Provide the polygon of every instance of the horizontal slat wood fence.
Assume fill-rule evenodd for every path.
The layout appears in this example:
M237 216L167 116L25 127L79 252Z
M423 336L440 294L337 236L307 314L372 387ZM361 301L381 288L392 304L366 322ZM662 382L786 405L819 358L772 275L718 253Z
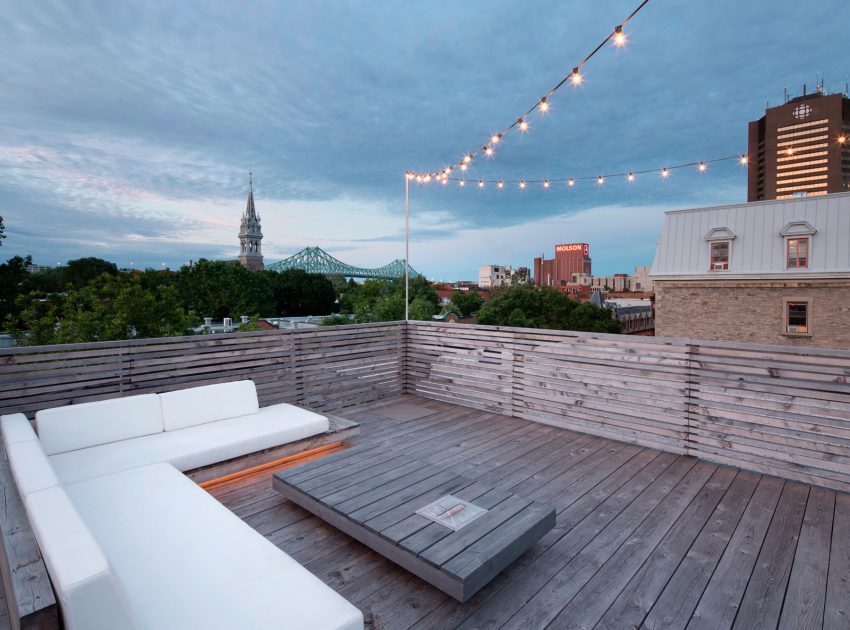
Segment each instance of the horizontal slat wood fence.
M419 395L505 414L772 474L850 492L850 351L814 349L678 339L418 322L410 322L406 330L407 391Z
M397 322L285 331L258 332L66 345L0 349L0 413L23 412L32 417L37 410L69 404L151 392L162 392L188 387L250 378L256 382L261 405L290 402L328 411L401 393L404 387L403 364L404 323Z
M850 352L677 339L418 322L395 322L340 327L9 349L0 350L0 413L22 411L32 416L37 409L146 392L160 392L248 377L256 381L262 405L286 401L329 411L404 392L491 411L848 491L850 480Z

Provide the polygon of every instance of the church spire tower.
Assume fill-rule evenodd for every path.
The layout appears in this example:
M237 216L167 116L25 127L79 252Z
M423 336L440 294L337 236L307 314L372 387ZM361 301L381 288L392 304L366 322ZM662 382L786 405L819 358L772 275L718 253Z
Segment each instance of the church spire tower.
M249 189L246 209L242 216L239 235L240 245L239 263L250 270L263 270L264 266L261 248L262 235L260 218L256 211L253 193L252 173L249 173Z

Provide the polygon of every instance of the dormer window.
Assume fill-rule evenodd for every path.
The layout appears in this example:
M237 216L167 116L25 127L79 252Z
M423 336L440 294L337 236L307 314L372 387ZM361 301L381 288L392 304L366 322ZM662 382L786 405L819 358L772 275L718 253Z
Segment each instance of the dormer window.
M710 271L725 271L729 269L729 263L730 241L711 241L711 252Z
M705 240L709 242L710 253L709 268L710 271L728 271L730 266L731 243L737 237L728 227L718 227L713 229L706 235Z
M786 241L786 267L789 269L806 269L809 265L809 237L799 237L795 238L788 238Z

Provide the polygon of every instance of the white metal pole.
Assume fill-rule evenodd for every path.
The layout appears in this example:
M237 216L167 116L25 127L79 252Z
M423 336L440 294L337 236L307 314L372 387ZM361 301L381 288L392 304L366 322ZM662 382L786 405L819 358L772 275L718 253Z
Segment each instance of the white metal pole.
M409 180L408 173L405 173L405 267L404 271L405 285L405 306L404 310L405 316L405 321L409 320L409 238Z

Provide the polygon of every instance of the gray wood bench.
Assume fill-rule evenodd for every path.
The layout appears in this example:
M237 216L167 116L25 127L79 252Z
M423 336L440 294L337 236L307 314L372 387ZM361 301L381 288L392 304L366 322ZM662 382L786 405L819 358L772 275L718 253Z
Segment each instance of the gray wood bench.
M388 452L387 448L363 445L275 473L273 487L284 496L414 574L460 601L467 600L533 545L556 524L552 506L530 501L482 482L471 480L442 467ZM472 503L487 511L456 531L421 515L416 511L447 495Z

